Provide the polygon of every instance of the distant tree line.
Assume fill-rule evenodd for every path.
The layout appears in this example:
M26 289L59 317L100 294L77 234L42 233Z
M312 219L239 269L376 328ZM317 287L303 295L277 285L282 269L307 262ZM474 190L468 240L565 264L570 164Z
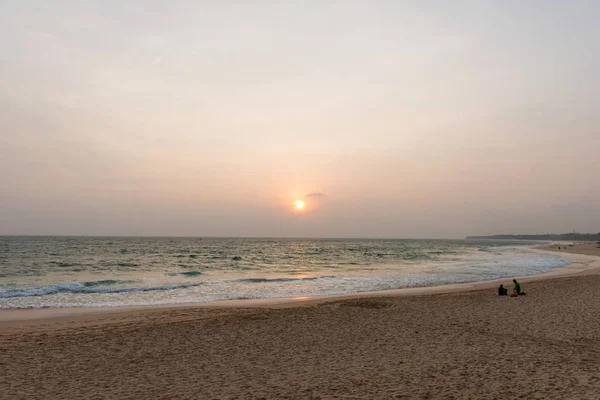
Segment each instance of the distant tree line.
M530 235L520 234L480 236L467 236L466 239L499 239L522 240L545 240L556 241L560 240L573 241L600 241L600 232L595 234L591 233L574 233L552 234L540 234Z

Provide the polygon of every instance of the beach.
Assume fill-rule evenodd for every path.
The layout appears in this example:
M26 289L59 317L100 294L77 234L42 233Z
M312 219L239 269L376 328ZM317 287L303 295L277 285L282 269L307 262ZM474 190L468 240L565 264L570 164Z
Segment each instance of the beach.
M560 252L573 263L547 274L518 278L527 295L514 298L496 296L498 281L512 289L511 279L468 285L458 285L438 290L414 289L349 296L265 303L240 302L217 305L190 305L165 308L116 309L55 315L51 310L0 310L0 350L1 354L0 399L68 398L251 399L399 398L570 399L600 399L600 250L595 243L576 245ZM554 245L545 251L559 251Z
M0 400L274 399L487 399L600 400L600 193L598 116L600 107L600 22L600 1L314 1L39 1L0 1L0 72L0 330Z

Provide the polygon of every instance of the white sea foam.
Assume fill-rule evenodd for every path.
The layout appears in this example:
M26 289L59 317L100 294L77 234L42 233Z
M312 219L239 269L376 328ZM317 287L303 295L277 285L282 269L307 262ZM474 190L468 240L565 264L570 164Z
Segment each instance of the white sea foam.
M118 246L114 262L101 261L82 271L64 270L83 263L72 255L73 261L53 261L43 277L16 275L0 288L0 308L51 307L95 307L203 302L238 299L253 299L345 294L420 286L430 286L487 280L505 277L537 274L566 265L568 261L555 255L537 254L522 247L500 246L479 247L461 242L377 241L338 241L319 241L293 242L294 246L287 248L288 242L284 241L241 243L231 253L244 256L220 255L230 242L216 242L219 246L205 253L185 253L177 242L178 250L172 254L166 244L165 256L155 256L156 249L145 250L144 256L130 261L132 250ZM24 268L19 267L5 272L13 275ZM168 267L162 267L161 259L174 263ZM195 261L182 264L178 260L184 257Z
M139 292L160 291L164 291L187 288L197 286L203 283L192 283L177 285L140 286L126 287L90 287L84 283L74 282L74 283L50 285L36 288L32 288L5 290L0 290L0 299L7 298L28 297L49 295L59 293L103 294L113 294Z

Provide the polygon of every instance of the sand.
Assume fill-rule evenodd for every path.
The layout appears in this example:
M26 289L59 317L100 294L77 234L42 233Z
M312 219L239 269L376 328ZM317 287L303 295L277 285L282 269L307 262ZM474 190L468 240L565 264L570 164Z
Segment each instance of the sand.
M267 307L180 307L106 312L46 318L5 318L0 324L0 399L21 399L111 398L120 399L155 398L159 399L284 398L312 399L325 398L363 399L367 398L600 399L600 263L595 245L568 248L571 254L584 252L589 255L568 255L574 262L568 276L552 275L519 279L528 295L515 298L495 296L495 283L430 294L414 292L409 295L370 295L339 300L296 303Z
M596 242L582 242L578 243L568 242L562 242L564 243L555 244L548 246L538 248L547 251L551 251L563 253L568 254L575 254L595 256L600 256L600 244Z

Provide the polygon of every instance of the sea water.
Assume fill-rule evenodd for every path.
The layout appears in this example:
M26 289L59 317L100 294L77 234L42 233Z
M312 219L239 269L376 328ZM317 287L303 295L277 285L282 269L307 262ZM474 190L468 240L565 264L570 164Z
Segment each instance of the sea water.
M568 264L567 260L555 255L538 254L528 250L537 243L522 242L467 240L306 239L107 237L0 237L0 308L59 307L95 307L203 302L238 299L282 298L327 295L333 295L487 280L504 277L537 274Z

